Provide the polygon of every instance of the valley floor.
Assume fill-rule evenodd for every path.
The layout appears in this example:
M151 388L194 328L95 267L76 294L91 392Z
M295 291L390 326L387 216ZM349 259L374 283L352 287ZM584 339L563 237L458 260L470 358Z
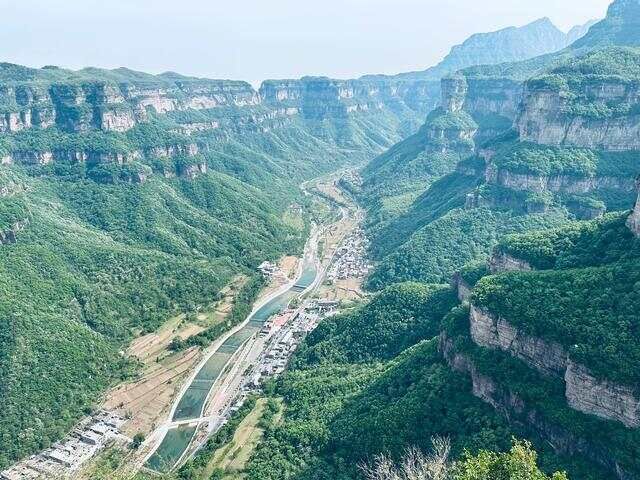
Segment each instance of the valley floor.
M212 325L223 321L231 310L235 296L246 279L238 276L223 292L222 298L211 311L203 312L188 320L182 316L168 320L157 332L138 338L127 351L127 355L138 360L143 366L142 375L134 382L117 386L107 394L104 407L120 412L129 418L122 431L131 438L137 433L143 433L147 439L138 450L131 450L125 441L114 444L82 469L74 478L88 480L133 478L158 445L166 431L166 419L180 392L184 392L185 382L212 352L219 347L219 340L205 349L195 347L172 353L171 344L177 338L185 340ZM337 185L342 173L336 173L303 185L303 189L324 205L328 223L319 230L317 254L323 271L336 261L336 253L343 244L360 226L364 214ZM258 356L265 349L265 340L257 337L237 353L216 383L217 394L207 401L206 415L216 418L230 405L233 395L239 390L244 372L255 364ZM233 441L233 452L219 451L211 458L212 466L240 473L251 451L259 441L260 433L255 424L247 427L247 423L261 418L260 409L265 400L259 400L258 404ZM364 278L346 278L332 282L319 282L310 297L334 301L359 300L362 296L361 285ZM274 275L262 291L256 304L261 304L277 292L297 274L300 260L296 257L283 257L278 265L281 275ZM213 422L208 427L196 433L189 451L193 451L222 425Z

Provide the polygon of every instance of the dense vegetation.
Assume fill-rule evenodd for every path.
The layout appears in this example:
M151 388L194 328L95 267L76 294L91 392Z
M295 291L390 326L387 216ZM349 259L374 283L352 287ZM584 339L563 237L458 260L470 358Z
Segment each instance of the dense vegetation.
M215 300L220 290L238 273L250 274L261 261L300 251L307 229L302 218L291 219L290 205L307 206L310 201L299 192L298 183L351 162L362 161L399 139L400 117L384 111L367 116L356 114L343 122L346 130L337 135L335 125L306 122L297 117L279 128L255 129L195 132L190 138L181 133L179 122L192 119L185 113L161 116L148 112L149 120L124 133L107 133L94 129L74 133L54 127L0 135L1 152L59 152L52 164L3 166L0 172L1 187L9 193L0 199L0 228L13 228L16 221L30 220L13 245L3 245L0 251L3 339L0 349L0 430L0 466L45 447L63 435L83 413L90 411L102 390L132 373L134 367L117 355L134 336L155 330L166 318L179 312L190 312ZM46 87L69 73L55 69L33 70L4 65L0 69L7 80L40 82L32 88ZM237 111L201 112L196 120L217 120L244 125ZM252 282L234 312L231 324L245 314L258 285ZM124 71L110 73L115 80L165 83ZM180 176L187 166L206 163L210 170L194 179ZM223 325L186 341L201 346L219 334ZM66 153L79 151L90 155L84 163ZM69 88L87 88L83 72L78 74L78 84ZM169 157L154 154L156 146L169 150ZM198 156L186 152L195 143L201 147ZM115 155L125 155L122 166L115 161ZM165 81L173 85L177 77Z
M636 341L636 336L640 326L636 307L640 298L640 291L637 287L640 277L640 263L636 260L599 267L526 273L518 272L483 278L475 288L472 302L503 317L529 334L555 341L566 347L571 357L577 362L587 366L596 376L631 385L640 385L640 374L636 367L640 361L640 349Z
M138 333L152 331L175 311L192 311L197 305L207 305L237 272L246 271L258 261L300 248L300 234L281 223L276 209L270 212L256 192L223 175L218 176L215 196L207 194L209 205L199 203L198 190L212 188L216 177L205 178L187 185L180 182L153 181L141 186L68 183L22 177L13 171L13 180L28 185L29 226L18 234L17 243L0 248L2 341L0 367L2 412L0 416L2 464L27 453L47 446L67 430L111 381L121 378L131 369L117 354L124 343ZM0 203L11 205L14 197L5 197ZM3 212L14 216L16 209L7 207Z
M488 256L501 237L506 234L547 227L563 223L565 218L561 213L554 213L531 215L515 215L508 211L494 211L486 208L469 210L456 209L420 229L394 252L384 258L369 278L367 286L377 290L389 284L400 281L443 282L449 281L453 273L468 263Z
M497 166L514 173L533 174L544 176L563 175L578 177L610 176L627 178L634 176L637 160L634 152L604 152L574 147L558 147L538 145L528 142L493 142L490 147L497 147L496 155L493 160Z
M401 284L389 288L379 294L368 304L329 320L309 336L294 359L293 367L277 383L274 393L284 397L286 406L283 422L270 428L249 463L249 479L332 479L347 480L359 478L358 464L384 452L396 460L403 455L408 444L428 450L433 435L451 439L453 458L461 458L465 452L476 453L482 449L508 450L512 436L525 433L511 429L488 405L470 395L471 386L468 378L451 370L440 355L436 339L429 340L438 330L446 309L454 305L453 294L448 288L415 284ZM544 468L565 468L578 472L582 463L563 460L545 453ZM406 341L409 326L414 334L410 342Z
M524 260L537 269L566 268L573 268L608 264L620 260L640 257L640 243L626 225L628 213L623 214L610 214L601 219L588 222L575 222L559 228L548 230L535 231L524 234L507 236L499 242L498 250Z

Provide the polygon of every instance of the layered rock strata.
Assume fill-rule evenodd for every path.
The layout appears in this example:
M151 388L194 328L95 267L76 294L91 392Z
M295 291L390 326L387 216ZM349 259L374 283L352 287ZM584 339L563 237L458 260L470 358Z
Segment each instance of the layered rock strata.
M492 378L479 372L473 361L466 355L456 350L454 341L443 332L440 336L439 347L440 351L448 365L455 371L469 376L472 384L472 394L476 397L490 405L512 424L521 425L528 429L532 429L539 437L547 441L558 454L571 456L579 454L613 472L619 480L635 480L634 476L628 472L610 452L595 443L593 439L577 435L547 419L545 415L533 406L528 404L520 395L506 386L499 384Z
M473 342L482 347L502 350L519 359L544 374L557 376L565 379L567 401L571 407L584 413L619 422L630 428L640 428L640 398L635 388L596 378L587 367L572 362L565 348L560 344L523 333L507 321L477 307L472 305L470 312L470 331Z

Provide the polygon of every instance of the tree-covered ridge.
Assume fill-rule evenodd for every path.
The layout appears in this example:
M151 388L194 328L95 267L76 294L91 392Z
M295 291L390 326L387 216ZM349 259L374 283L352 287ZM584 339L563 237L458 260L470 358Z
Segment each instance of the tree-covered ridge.
M388 453L394 460L402 457L409 445L428 450L432 436L449 437L452 447L452 459L465 461L465 451L472 455L484 450L508 451L513 436L529 436L529 432L512 428L487 404L471 395L471 381L463 375L452 372L439 352L437 339L433 338L446 314L442 295L452 296L448 288L401 283L378 294L370 303L331 319L307 338L294 358L292 367L276 384L272 393L284 397L286 407L283 420L267 429L264 440L253 455L248 468L248 478L252 480L311 479L316 480L327 479L350 480L362 477L358 465L381 453ZM580 458L572 460L557 457L544 449L542 465L550 471L567 469L581 479L603 479L588 472L601 472ZM417 333L407 342L407 328ZM447 308L455 303L449 299ZM363 351L363 344L371 347Z
M212 80L180 75L173 72L168 72L158 75L154 75L122 67L114 69L105 69L89 67L75 71L55 66L46 66L42 68L33 68L4 62L0 64L0 82L8 84L28 82L32 82L44 85L58 83L65 83L80 84L84 82L110 82L114 84L128 83L149 86L166 86L179 84L187 82L203 83L212 82L230 86L239 85L249 85L245 82L226 80Z
M457 302L455 294L451 288L443 285L428 285L413 283L400 283L384 290L368 303L356 311L324 321L307 339L304 354L307 363L356 363L390 359L422 339L437 336L440 320Z
M527 88L529 92L541 90L557 92L564 103L563 114L598 120L638 115L640 112L633 92L638 89L640 77L640 51L636 48L616 47L591 52L583 56L570 60L542 75L534 78L527 82ZM599 92L598 88L605 89Z
M478 128L477 123L469 114L462 110L454 112L447 111L441 107L439 107L430 113L427 117L425 124L427 128L439 130L474 130Z
M576 222L556 229L536 231L518 235L509 235L500 241L497 250L517 258L525 260L536 269L573 268L602 265L616 262L622 260L640 258L640 242L632 233L626 225L627 213L621 214L607 214L604 218L586 222Z
M608 176L626 178L633 177L638 168L637 152L609 152L577 147L563 147L540 145L530 142L523 142L516 139L500 138L489 143L485 146L496 154L490 159L496 166L514 173L531 174L544 176L561 175L584 177Z
M637 305L640 300L640 292L637 287L640 276L640 261L634 260L601 267L537 272L516 272L483 278L476 286L472 298L473 304L500 316L530 335L554 341L566 347L569 354L576 362L586 366L598 377L633 386L640 385L640 376L637 367L640 361L640 349L636 340L639 324Z
M513 213L509 211L496 211L486 208L468 210L457 208L419 229L402 245L383 259L368 279L368 286L374 290L399 281L447 282L455 272L468 263L488 256L501 237L506 234L554 226L564 223L566 217L560 212L530 215Z

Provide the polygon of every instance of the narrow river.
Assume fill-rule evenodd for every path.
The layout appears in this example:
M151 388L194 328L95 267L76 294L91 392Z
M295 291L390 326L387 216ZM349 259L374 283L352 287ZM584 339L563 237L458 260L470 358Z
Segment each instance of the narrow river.
M232 335L215 351L198 372L180 399L171 419L172 422L194 420L194 423L203 416L205 405L222 373L232 357L252 336L259 332L266 321L275 314L285 309L291 301L314 284L318 273L315 245L311 245L306 254L302 271L296 282L287 290L267 302L252 314L245 326ZM146 463L146 467L159 472L166 472L172 469L180 459L189 446L196 431L196 426L188 424L169 429L160 445Z

